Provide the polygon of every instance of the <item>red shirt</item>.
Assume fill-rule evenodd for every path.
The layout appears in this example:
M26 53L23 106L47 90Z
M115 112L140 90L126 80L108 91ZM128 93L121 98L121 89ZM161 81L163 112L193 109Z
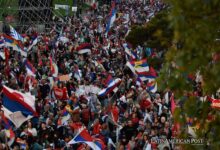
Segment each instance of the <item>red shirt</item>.
M150 107L151 105L151 101L147 99L143 99L140 103L141 109L145 109Z
M93 134L95 135L100 133L101 127L100 123L96 123L95 125L94 123L93 130Z

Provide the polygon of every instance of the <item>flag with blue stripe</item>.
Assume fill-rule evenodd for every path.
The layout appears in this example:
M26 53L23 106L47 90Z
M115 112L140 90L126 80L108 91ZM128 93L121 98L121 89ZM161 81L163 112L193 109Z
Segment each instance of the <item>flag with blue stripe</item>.
M17 34L17 32L10 24L10 36L17 40L22 41L23 43L24 39L18 32Z
M157 92L157 83L155 79L150 79L152 80L148 80L147 87L146 89L151 92L153 93Z
M110 17L108 23L106 27L106 33L108 33L110 29L113 25L113 24L116 19L116 13L115 2L113 2L112 7L110 13Z
M94 138L91 136L86 128L80 128L78 132L73 139L69 142L67 143L70 144L84 143L86 144L93 150L103 150L105 149L105 145L104 144L100 139Z

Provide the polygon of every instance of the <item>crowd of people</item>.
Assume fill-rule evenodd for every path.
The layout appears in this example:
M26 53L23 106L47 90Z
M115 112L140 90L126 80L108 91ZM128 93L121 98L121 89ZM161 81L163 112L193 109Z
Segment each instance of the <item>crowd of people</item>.
M50 33L38 33L34 32L26 37L24 44L28 45L32 38L38 36L38 42L28 53L27 59L31 62L36 69L35 78L29 78L23 62L26 58L22 56L16 51L9 50L8 67L4 58L0 58L0 90L5 85L13 89L25 93L29 92L36 97L36 109L38 116L34 117L22 124L19 128L13 127L15 135L15 140L9 147L6 142L10 139L5 138L3 125L1 125L0 132L0 149L31 149L35 150L50 149L64 149L68 150L73 149L77 150L86 149L90 149L86 143L67 144L78 132L81 127L85 127L91 136L100 139L109 150L151 150L159 149L164 150L174 148L170 143L158 143L156 139L170 139L176 134L173 126L170 100L172 96L171 91L159 91L154 93L147 91L144 87L137 84L137 78L126 65L128 58L125 51L126 40L125 39L131 29L132 25L141 25L145 24L159 11L164 8L164 4L159 0L154 0L153 4L147 1L145 4L140 0L120 0L116 5L116 19L113 25L106 35L106 27L108 20L111 6L106 5L98 6L87 11L77 17L72 17L65 19L63 25L59 28L55 27ZM99 96L97 92L106 87L106 81L110 75L113 79L120 77L121 81L116 90L102 97ZM76 47L86 43L91 45L91 51L87 53L79 54ZM146 57L145 46L132 47L140 59ZM58 77L54 78L51 68L51 60L57 65L58 71ZM70 117L63 122L63 113L67 111ZM61 80L59 77L64 75L68 75L69 79ZM160 57L155 50L154 57ZM1 114L5 113L1 110ZM2 103L2 96L0 100Z

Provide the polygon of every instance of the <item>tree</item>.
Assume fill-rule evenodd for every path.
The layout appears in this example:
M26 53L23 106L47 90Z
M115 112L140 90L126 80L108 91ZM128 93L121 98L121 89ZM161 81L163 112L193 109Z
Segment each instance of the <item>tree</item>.
M210 102L206 101L204 102L198 99L202 97L214 95L220 86L220 61L217 59L213 60L213 56L219 56L220 52L220 41L219 43L220 32L219 28L220 22L220 1L216 0L185 0L181 1L175 0L167 0L170 7L168 26L172 26L174 30L174 37L171 36L172 46L168 45L168 50L165 56L165 62L161 71L160 72L160 78L157 82L162 90L168 88L174 92L176 101L179 107L176 108L174 115L174 121L179 123L181 127L179 137L182 138L189 138L187 129L188 125L187 124L190 119L193 126L197 126L196 134L198 139L201 138L205 140L203 145L182 145L184 149L205 149L218 150L220 146L219 140L220 138L220 115L219 110L212 108ZM189 80L189 75L195 76L198 71L201 77L202 75L202 80L196 83L194 80ZM144 31L147 37L145 37L141 34L146 42L150 42L148 37L154 36L149 34L149 31ZM131 33L132 38L128 37L127 40L134 40L137 34ZM145 42L140 40L140 42L134 42L135 45L142 44ZM160 41L160 37L153 40ZM194 95L196 91L198 95ZM140 28L138 32L141 32ZM141 27L136 27L135 29Z
M139 45L146 46L151 48L155 48L159 50L166 49L171 46L172 43L173 31L170 25L169 26L168 14L168 10L163 10L157 14L146 24L142 26L133 26L131 31L127 37L126 38L127 41L129 42L135 47Z
M169 11L168 9L165 9L155 15L148 23L141 26L134 25L132 28L131 32L129 34L126 38L126 42L127 41L132 44L133 48L137 47L139 45L146 47L155 49L157 51L166 51L172 44L173 34L173 30L172 26L170 26L168 17ZM160 67L163 61L163 59L157 58L148 58L148 63L156 69L160 69Z
M182 128L180 136L185 138L189 136L185 132L188 117L193 119L193 125L200 125L196 133L198 138L203 138L208 140L210 144L209 146L205 145L184 145L184 149L200 149L202 148L219 149L220 145L218 140L220 139L220 129L219 125L220 119L219 111L211 108L209 102L203 102L199 100L198 96L192 95L195 90L194 84L187 79L187 75L191 74L195 75L199 71L202 77L201 86L200 85L201 91L200 96L205 96L214 94L220 86L220 80L219 76L220 72L220 66L219 62L213 62L213 55L218 54L220 50L218 38L219 38L219 31L220 17L219 12L220 2L216 0L211 1L205 0L204 1L194 0L189 1L185 0L184 1L168 0L171 7L172 5L170 16L170 24L172 24L174 28L174 42L181 46L174 46L170 48L166 55L166 63L161 72L161 81L167 80L161 84L172 89L182 104L182 106L176 110L174 118L176 121L180 122ZM183 98L184 93L188 93L185 97L185 101ZM211 116L216 119L207 120ZM171 62L176 65L171 66Z

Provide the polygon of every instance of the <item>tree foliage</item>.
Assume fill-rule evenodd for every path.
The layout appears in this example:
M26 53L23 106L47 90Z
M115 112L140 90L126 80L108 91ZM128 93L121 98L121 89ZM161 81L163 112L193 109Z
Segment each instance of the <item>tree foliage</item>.
M189 118L192 119L192 125L199 128L196 130L197 138L202 138L206 141L204 145L182 145L184 149L205 149L218 150L220 146L219 138L220 140L220 110L215 109L210 107L210 102L199 100L199 96L192 95L195 90L195 84L187 78L189 74L195 75L199 70L202 77L201 86L201 91L200 96L215 95L216 91L220 88L220 61L213 61L213 57L220 53L220 0L184 0L180 1L176 0L167 0L168 5L170 6L170 10L168 13L169 18L165 25L158 21L152 28L151 24L159 16L155 16L154 20L150 21L149 25L142 27L135 27L131 33L126 39L135 45L147 43L148 44L158 48L168 48L165 57L165 62L161 71L160 72L160 78L158 82L161 89L165 89L168 88L175 92L176 103L180 106L176 110L174 116L174 121L180 123L181 128L179 137L184 138L188 138L187 129L187 123ZM157 24L159 29L162 29L163 33L169 33L169 27L173 27L174 36L171 34L161 34L164 36L155 36L157 32L151 32L157 30ZM161 44L165 37L169 44ZM206 119L211 117L213 119Z
M135 47L139 45L144 45L151 48L156 48L160 50L161 49L166 49L171 46L173 34L173 31L169 23L168 16L168 10L163 10L157 14L146 24L142 26L133 26L131 31L127 37L126 36L126 40L132 44Z
M170 15L170 24L172 24L174 28L174 42L179 43L180 46L174 46L170 48L166 55L166 65L161 72L162 76L161 79L166 79L167 82L163 82L164 87L169 87L179 95L176 96L180 97L184 95L184 93L192 93L194 88L192 83L187 80L187 75L194 74L199 71L202 78L202 84L201 86L202 92L201 96L205 96L214 94L220 86L220 78L218 77L220 74L220 65L218 61L216 62L213 61L213 55L219 53L220 49L219 40L215 40L219 38L220 17L219 13L220 1L216 0L211 1L207 0L199 1L201 0L190 0L192 1L184 0L185 1L167 0L172 7ZM219 117L219 112L210 107L209 102L201 102L196 96L187 96L186 99L175 118L182 116L183 119L190 117L194 120L193 124L199 124L199 128L196 133L199 138L204 138L208 140L211 145L206 148L215 149L219 149L220 145L219 141L220 137ZM201 149L201 146L189 145L185 145L185 149ZM210 115L216 119L209 121L207 119ZM183 127L187 124L186 120L183 120L181 126ZM186 137L186 133L184 129L181 136ZM175 67L171 65L172 61L175 65ZM203 144L203 148L207 147Z

